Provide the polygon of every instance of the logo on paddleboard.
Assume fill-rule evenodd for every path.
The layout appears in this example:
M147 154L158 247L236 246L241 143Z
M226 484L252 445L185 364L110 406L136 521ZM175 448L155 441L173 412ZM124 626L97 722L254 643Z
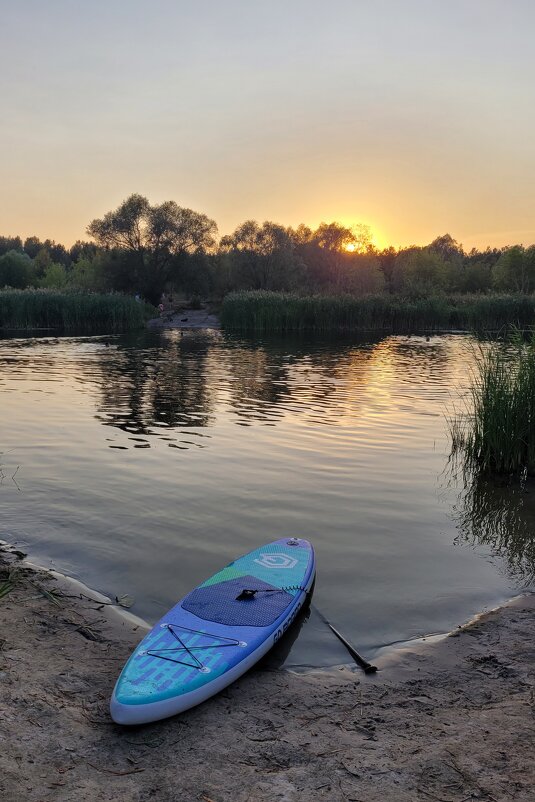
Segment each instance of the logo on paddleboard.
M287 569L292 568L297 564L298 560L285 554L279 553L262 553L259 558L254 560L254 562L264 567L268 568Z

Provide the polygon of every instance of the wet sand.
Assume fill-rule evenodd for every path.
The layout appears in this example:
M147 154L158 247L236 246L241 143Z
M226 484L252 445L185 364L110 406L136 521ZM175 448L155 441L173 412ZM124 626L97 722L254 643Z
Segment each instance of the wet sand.
M138 621L127 619L101 597L80 593L80 586L29 566L14 553L0 555L2 580L12 570L13 587L0 601L0 798L6 802L123 802L154 800L169 802L313 802L323 800L362 802L389 802L489 800L493 802L531 802L535 783L534 752L535 717L533 678L535 663L534 596L526 596L483 616L440 641L380 655L378 674L369 676L345 666L326 672L252 671L216 697L180 716L143 727L121 728L109 719L108 701L121 666L145 631Z

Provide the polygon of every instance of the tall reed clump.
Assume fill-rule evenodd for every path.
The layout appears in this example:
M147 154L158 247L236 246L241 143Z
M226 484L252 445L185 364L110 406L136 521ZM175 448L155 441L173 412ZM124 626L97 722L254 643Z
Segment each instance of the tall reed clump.
M48 328L87 333L96 332L119 332L142 327L146 316L146 306L132 298L118 294L100 294L39 289L20 290L12 289L0 290L0 328L11 329L31 329Z
M466 467L482 474L535 475L535 332L527 343L517 330L506 342L495 343L486 348L480 347L470 393L472 405L471 414L459 415L450 422L453 456L463 456L466 460Z
M222 325L226 328L265 332L272 331L317 331L340 330L381 331L411 331L459 329L488 331L497 330L511 322L521 327L535 323L535 298L531 296L474 295L409 298L393 295L383 295L358 297L345 294L304 296L296 293L281 293L261 290L236 292L227 295L223 302L221 316Z

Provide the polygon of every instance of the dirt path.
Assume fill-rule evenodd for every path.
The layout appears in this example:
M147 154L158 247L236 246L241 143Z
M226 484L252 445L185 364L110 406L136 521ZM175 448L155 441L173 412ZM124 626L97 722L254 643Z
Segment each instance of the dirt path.
M371 678L345 668L329 673L252 672L203 705L177 717L148 726L125 729L112 724L108 714L108 700L120 668L143 632L137 625L112 616L112 609L76 595L67 583L27 568L13 555L9 559L16 568L11 591L0 599L0 796L3 802L145 802L150 799L165 802L311 802L322 800L362 802L466 802L478 799L493 802L532 802L535 776L533 760L535 635L532 595L486 616L438 644L381 658L379 673Z

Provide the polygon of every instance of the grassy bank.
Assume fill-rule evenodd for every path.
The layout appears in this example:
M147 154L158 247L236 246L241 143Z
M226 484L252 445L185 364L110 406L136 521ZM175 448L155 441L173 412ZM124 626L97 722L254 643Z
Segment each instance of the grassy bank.
M465 458L467 466L482 474L535 475L535 334L527 344L517 333L506 343L494 343L486 350L480 351L471 389L472 410L469 414L458 416L451 424L453 454Z
M410 299L389 295L358 297L348 295L326 296L301 296L296 294L261 291L230 293L224 300L221 313L221 324L228 329L263 331L326 331L330 330L393 331L442 330L446 329L497 330L508 324L523 326L531 325L535 320L535 296L517 295L477 295L441 296L416 299Z
M84 332L118 332L143 327L145 318L145 305L137 302L132 298L118 294L101 294L74 292L63 292L55 290L27 290L5 289L0 292L0 328L9 329L31 329L46 328Z

